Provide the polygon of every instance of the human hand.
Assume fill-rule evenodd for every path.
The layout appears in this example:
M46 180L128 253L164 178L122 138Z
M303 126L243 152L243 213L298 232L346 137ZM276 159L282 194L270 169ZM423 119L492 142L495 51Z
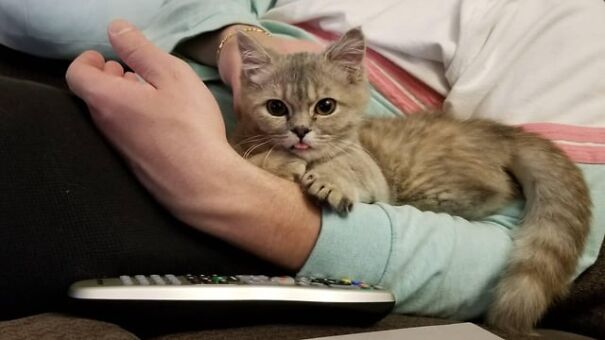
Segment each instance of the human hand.
M209 188L214 181L201 181L199 172L209 177L224 172L226 168L231 167L230 160L237 156L226 140L224 124L217 104L209 91L187 64L154 46L133 25L121 20L111 22L108 32L109 39L117 55L137 73L125 72L120 64L114 61L106 61L99 53L92 51L84 52L72 62L67 72L66 77L70 89L85 101L97 126L125 157L138 177L155 196L177 214L187 205L186 198L198 197L200 191L210 195L215 188Z

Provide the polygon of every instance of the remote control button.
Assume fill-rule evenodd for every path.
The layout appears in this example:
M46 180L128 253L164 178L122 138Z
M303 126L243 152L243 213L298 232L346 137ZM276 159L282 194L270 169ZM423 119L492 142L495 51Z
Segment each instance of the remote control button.
M211 284L213 283L211 277L204 275L198 275L187 274L185 277L189 283L194 284Z
M154 284L159 285L165 285L166 283L162 277L156 274L152 274L154 275L150 275L150 277Z
M123 275L119 277L119 278L122 283L123 284L129 286L134 285L134 283L131 277L126 275Z
M361 287L353 285L349 285L335 284L330 284L329 286L333 288L348 289L361 289Z
M310 283L314 283L324 285L336 284L339 282L333 279L323 278L312 278Z
M278 277L272 277L270 280L270 282L276 283L280 285L295 285L296 283L295 279L291 277L287 276L280 276Z
M269 278L268 276L262 275L238 275L237 277L240 281L241 283L245 284L249 284L253 285L258 284L263 284L270 283Z
M247 283L251 280L249 275L236 275L236 278L242 283Z
M210 283L215 284L223 284L227 283L227 279L225 277L217 275L212 275L212 276L210 279Z
M185 276L185 277L189 283L193 284L197 284L201 283L198 278L192 275L189 274Z
M172 274L169 274L165 275L165 277L168 281L170 284L175 285L180 285L183 283L174 275Z
M310 281L304 281L298 280L300 281L296 281L296 284L300 286L304 286L304 287L312 285Z
M268 282L269 282L270 278L268 276L262 275L254 275L253 277L252 275L252 280L257 283Z
M135 280L139 283L137 284L144 285L150 285L150 283L146 276L142 275L135 275Z
M338 284L343 285L350 285L352 284L352 280L348 278L344 277L346 278L341 278Z

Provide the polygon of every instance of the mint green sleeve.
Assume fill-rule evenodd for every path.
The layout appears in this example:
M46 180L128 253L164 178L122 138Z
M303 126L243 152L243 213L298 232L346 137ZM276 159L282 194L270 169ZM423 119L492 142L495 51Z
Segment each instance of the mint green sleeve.
M445 214L422 212L410 206L397 207L384 204L357 204L350 215L344 218L327 210L323 210L321 231L315 246L299 275L320 275L339 278L344 277L360 279L372 284L378 284L392 291L396 299L396 304L393 312L466 320L481 316L486 311L491 299L491 291L504 269L513 245L512 236L522 216L523 202L517 202L496 214L482 221L472 222ZM581 164L581 168L589 185L593 202L593 221L584 252L578 263L576 277L596 261L605 232L605 180L605 166Z
M151 41L166 51L170 51L182 40L235 23L258 25L258 18L273 5L273 0L135 0L75 1L63 5L53 0L2 0L0 4L0 44L35 55L54 58L71 58L88 49L94 49L109 57L115 57L106 36L106 28L111 21L118 18L127 19L139 27Z
M392 291L396 299L395 312L459 319L469 319L481 315L485 310L489 301L489 291L504 267L512 244L509 227L515 224L516 218L504 215L496 217L503 223L483 222L471 222L445 214L422 212L410 206L395 207L384 204L357 204L349 216L344 218L327 210L323 212L320 235L313 251L299 274L356 278L372 284L378 284Z

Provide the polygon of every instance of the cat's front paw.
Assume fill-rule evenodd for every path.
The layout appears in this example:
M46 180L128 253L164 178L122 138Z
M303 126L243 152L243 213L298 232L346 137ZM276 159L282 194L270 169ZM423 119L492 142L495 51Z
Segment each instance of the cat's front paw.
M314 171L309 171L302 176L301 183L308 194L316 198L321 202L325 202L334 210L341 215L346 215L352 210L355 200L352 195L347 193L336 185L334 182Z

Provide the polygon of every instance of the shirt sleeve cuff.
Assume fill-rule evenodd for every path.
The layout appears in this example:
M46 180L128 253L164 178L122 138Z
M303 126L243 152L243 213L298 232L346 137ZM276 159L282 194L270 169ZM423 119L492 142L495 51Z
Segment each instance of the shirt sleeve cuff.
M186 10L176 2L175 8L170 8L171 16L165 15L168 18L155 18L143 31L150 40L154 42L157 46L166 51L172 51L178 43L186 39L208 32L214 31L223 27L234 24L244 24L248 25L261 26L256 14L251 12L249 8L242 6L231 1L223 1L210 7L204 3L192 5ZM182 23L174 29L174 22ZM199 16L194 14L199 12Z
M392 231L390 219L380 205L357 204L348 216L342 217L328 209L324 209L322 213L322 223L320 233L315 246L305 264L298 274L305 276L323 276L337 278L347 277L362 280L371 284L376 284L380 282L387 266L391 252L392 242ZM369 228L373 232L368 232Z

